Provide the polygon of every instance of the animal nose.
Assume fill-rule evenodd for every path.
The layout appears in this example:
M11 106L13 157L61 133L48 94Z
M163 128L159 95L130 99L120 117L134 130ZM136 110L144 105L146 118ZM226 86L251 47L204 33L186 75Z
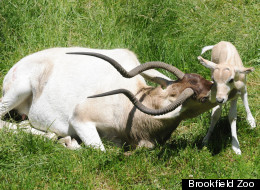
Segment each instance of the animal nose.
M217 102L219 103L223 103L224 102L224 98L217 98Z

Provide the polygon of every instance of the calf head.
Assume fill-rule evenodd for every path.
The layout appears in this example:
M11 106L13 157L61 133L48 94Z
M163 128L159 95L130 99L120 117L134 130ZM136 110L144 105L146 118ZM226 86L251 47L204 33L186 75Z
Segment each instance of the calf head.
M234 84L237 82L241 80L241 78L245 78L245 74L247 74L253 71L254 69L252 68L238 67L229 63L225 62L217 64L211 61L205 59L200 56L199 55L198 59L202 65L210 69L212 73L212 79L214 83L216 86L216 101L219 103L224 103L228 100L228 96L229 94L232 90L237 88L238 87Z

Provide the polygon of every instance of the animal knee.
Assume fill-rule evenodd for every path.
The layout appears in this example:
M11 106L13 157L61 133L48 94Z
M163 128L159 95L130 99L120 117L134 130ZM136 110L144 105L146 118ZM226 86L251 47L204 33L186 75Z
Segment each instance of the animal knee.
M140 148L145 147L146 148L153 149L155 147L154 143L151 142L147 140L141 140L138 144L138 146L136 147Z
M58 140L58 143L62 144L63 146L69 149L74 150L81 148L81 147L78 143L74 138L72 139L71 140L71 136L67 136Z
M236 114L230 114L228 115L229 121L230 125L232 122L236 122L237 118Z
M80 121L77 117L73 116L70 120L70 124L74 129L79 137L85 145L91 147L99 149L103 151L105 151L104 145L103 144L98 133L96 126L97 125L93 122L88 121L84 122Z

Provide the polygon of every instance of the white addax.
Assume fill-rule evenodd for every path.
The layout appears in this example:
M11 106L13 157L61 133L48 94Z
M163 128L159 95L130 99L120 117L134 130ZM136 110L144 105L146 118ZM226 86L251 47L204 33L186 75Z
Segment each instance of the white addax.
M164 143L183 119L193 117L210 109L217 104L211 104L208 100L212 83L195 74L184 74L175 67L159 62L152 62L140 65L134 53L125 49L103 50L74 47L76 48L54 48L41 51L28 56L22 59L12 67L5 77L3 84L3 96L0 103L0 118L11 110L17 110L20 115L27 116L32 126L38 130L51 132L61 137L65 137L62 142L71 147L74 143L68 136L80 139L85 145L105 150L101 138L105 138L119 145L124 145L152 147L157 143ZM180 78L175 82L152 68L165 68ZM116 90L117 95L98 98L88 98L89 96L109 91ZM144 78L162 85L155 88L147 85ZM5 125L15 128L13 124L1 121L0 129ZM66 54L71 52L85 52L85 55ZM133 68L133 72L126 72ZM127 74L123 78L120 74ZM117 63L107 63L112 61Z

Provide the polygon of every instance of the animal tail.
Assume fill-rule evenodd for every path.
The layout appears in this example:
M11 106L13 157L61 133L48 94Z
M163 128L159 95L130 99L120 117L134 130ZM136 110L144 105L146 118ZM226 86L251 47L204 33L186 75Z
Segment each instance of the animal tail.
M201 55L205 53L206 51L210 50L215 46L213 45L209 46L207 46L202 49L201 54Z

